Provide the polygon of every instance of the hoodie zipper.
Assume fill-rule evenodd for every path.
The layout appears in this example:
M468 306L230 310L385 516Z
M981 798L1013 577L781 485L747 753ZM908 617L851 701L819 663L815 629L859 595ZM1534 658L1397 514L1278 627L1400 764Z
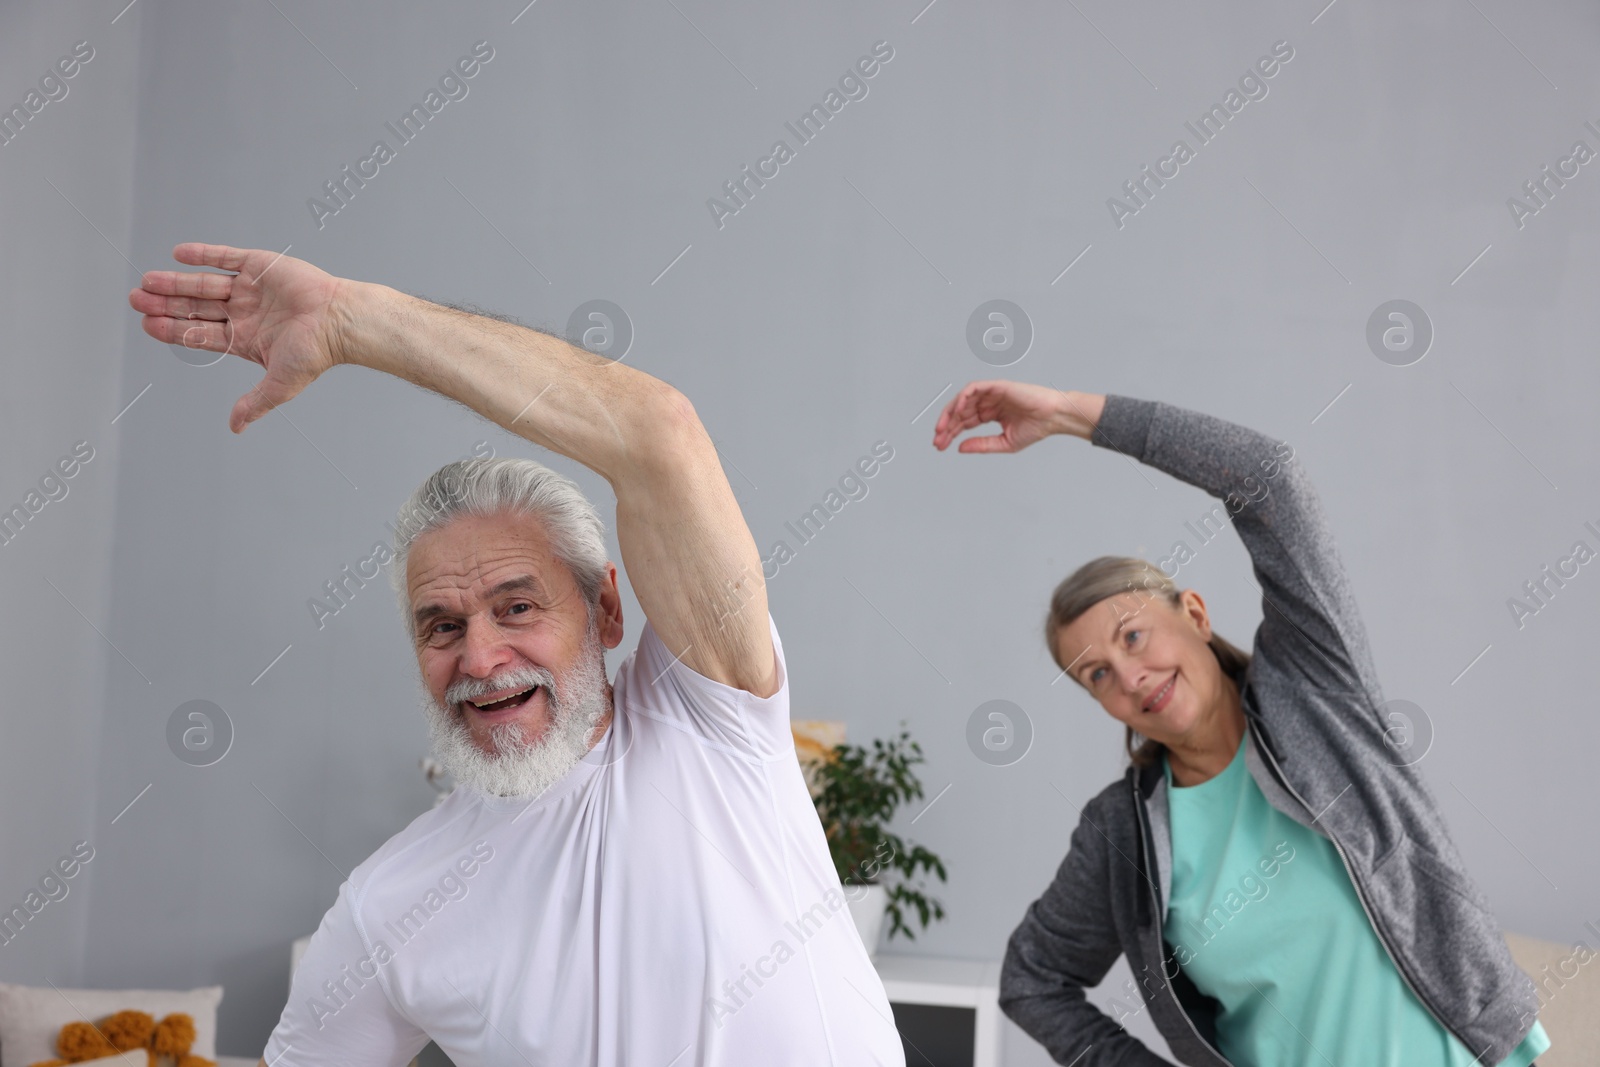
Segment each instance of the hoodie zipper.
M1184 1019L1195 1039L1216 1057L1219 1062L1227 1067L1235 1066L1201 1035L1176 995L1165 969L1164 960L1158 963L1162 979L1162 986L1179 1015ZM1131 777L1133 798L1140 830L1143 855L1149 857L1153 854L1147 831L1147 817L1143 798L1139 790L1137 775ZM1151 872L1145 871L1145 880L1153 908L1150 922L1156 927L1158 939L1161 936L1161 904Z
M1328 827L1324 832L1339 855L1369 923L1403 981L1440 1027L1461 1041L1462 1045L1470 1050L1472 1046L1444 1022L1435 1008L1418 990L1398 958L1368 904L1365 892L1343 847ZM1279 782L1302 806L1314 820L1321 818L1312 813L1309 805L1287 779L1269 747L1257 738L1257 747L1266 754L1267 760Z

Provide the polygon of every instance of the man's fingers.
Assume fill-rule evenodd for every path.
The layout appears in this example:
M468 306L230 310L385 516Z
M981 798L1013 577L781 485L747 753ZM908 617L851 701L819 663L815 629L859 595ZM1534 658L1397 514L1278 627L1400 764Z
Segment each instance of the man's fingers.
M230 431L238 435L248 425L270 410L273 405L261 405L255 398L256 394L252 391L239 398L230 413L229 422Z
M268 376L263 378L256 386L238 400L230 413L229 422L231 431L236 434L241 433L246 426L260 418L291 397L288 395L276 395L282 392L281 387Z
M233 285L233 275L201 273L187 273L171 271L148 271L141 277L141 287L148 292L160 296L175 296L226 301L231 296Z
M183 242L173 248L173 257L180 262L193 265L206 266L238 272L250 250L241 249L225 245L218 245L195 242Z
M142 320L141 324L146 333L158 340L170 344L178 344L188 348L225 352L229 349L231 333L227 323L202 320L193 320L147 315Z
M130 292L129 301L133 308L145 315L178 319L196 318L217 321L228 319L226 304L221 301L188 297L164 296L141 289L135 289Z

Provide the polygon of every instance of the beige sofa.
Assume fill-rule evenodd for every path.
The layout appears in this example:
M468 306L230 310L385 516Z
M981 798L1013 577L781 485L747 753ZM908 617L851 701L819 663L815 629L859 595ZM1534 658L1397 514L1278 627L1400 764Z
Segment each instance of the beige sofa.
M1506 932L1505 938L1518 965L1533 978L1540 991L1539 1018L1551 1040L1551 1049L1537 1059L1538 1067L1593 1067L1600 1064L1600 947L1592 950L1586 943L1581 949Z

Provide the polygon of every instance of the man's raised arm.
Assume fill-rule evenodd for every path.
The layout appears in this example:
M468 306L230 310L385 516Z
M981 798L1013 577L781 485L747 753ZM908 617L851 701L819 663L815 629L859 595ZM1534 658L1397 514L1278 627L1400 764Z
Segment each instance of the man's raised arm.
M173 250L179 262L237 272L232 275L151 270L129 297L147 333L161 341L238 355L263 365L267 374L234 408L229 423L235 432L288 400L337 363L354 364L389 373L458 401L517 435L580 462L608 480L617 498L617 531L626 573L650 622L666 646L690 668L719 682L767 697L778 688L760 557L721 467L715 448L687 398L663 381L538 331L428 302L385 286L334 277L303 261L268 251L185 242Z

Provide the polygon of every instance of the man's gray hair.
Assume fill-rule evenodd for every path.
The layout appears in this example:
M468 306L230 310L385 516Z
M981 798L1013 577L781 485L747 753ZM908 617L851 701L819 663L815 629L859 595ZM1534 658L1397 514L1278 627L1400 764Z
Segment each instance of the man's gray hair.
M568 567L580 589L591 617L608 569L603 524L594 507L573 481L534 460L519 458L474 458L456 461L439 468L422 483L403 506L394 525L395 543L390 579L403 611L403 624L411 631L411 606L406 577L409 551L417 538L464 515L489 515L505 511L534 517L543 523L552 554Z

